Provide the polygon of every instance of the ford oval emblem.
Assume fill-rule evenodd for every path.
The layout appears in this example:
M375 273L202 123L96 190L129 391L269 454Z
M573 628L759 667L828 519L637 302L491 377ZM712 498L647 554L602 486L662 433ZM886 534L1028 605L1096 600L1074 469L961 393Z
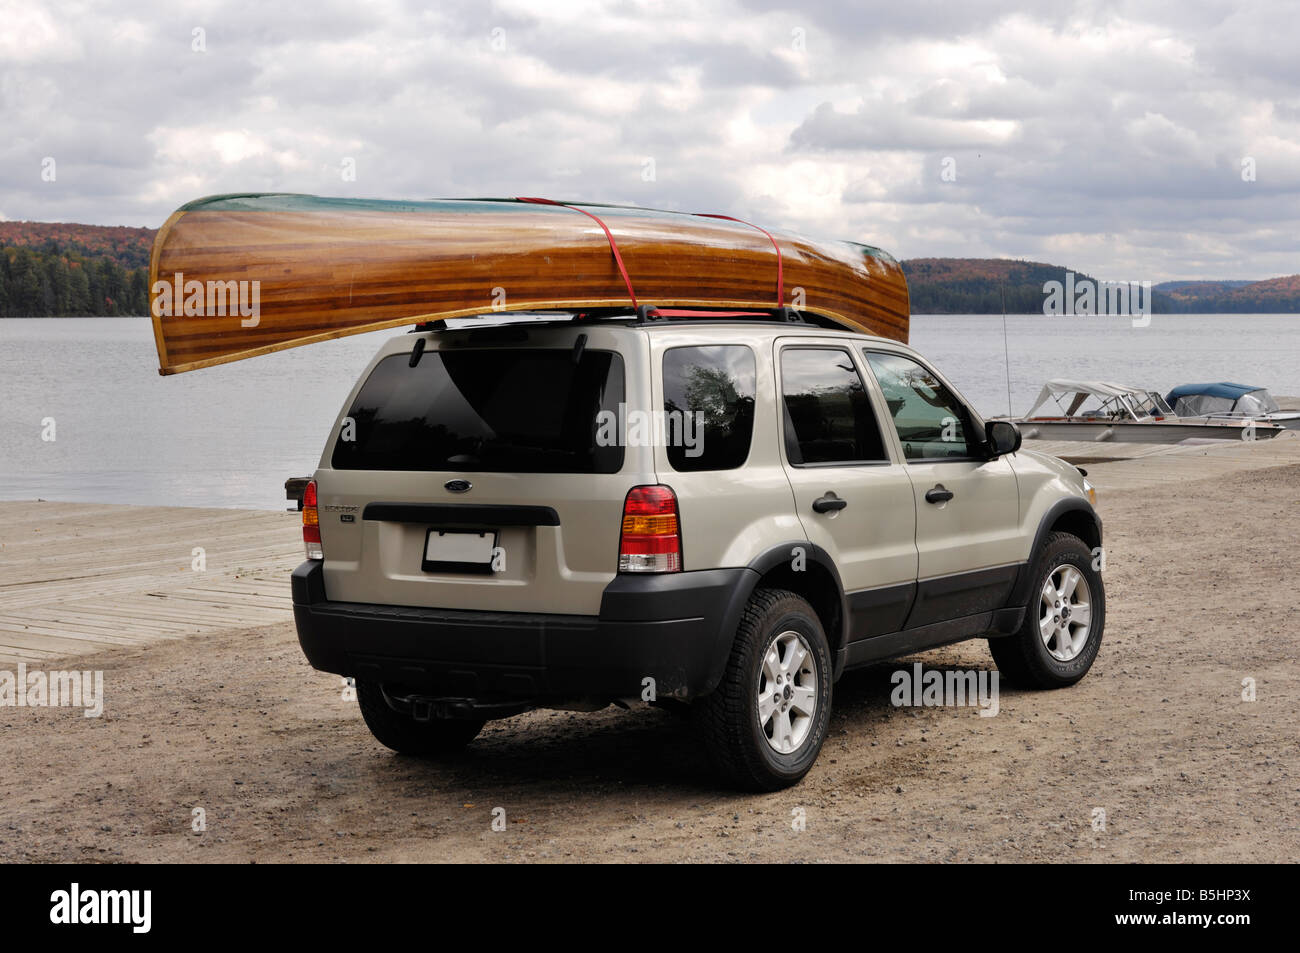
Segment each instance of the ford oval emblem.
M469 491L472 487L472 483L466 480L460 479L455 479L446 482L444 485L449 492L461 493Z

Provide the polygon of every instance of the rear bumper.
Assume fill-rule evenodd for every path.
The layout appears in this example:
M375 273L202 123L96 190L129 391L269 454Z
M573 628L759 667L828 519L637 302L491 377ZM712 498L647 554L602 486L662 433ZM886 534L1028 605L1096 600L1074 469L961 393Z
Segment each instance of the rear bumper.
M719 682L743 608L759 575L745 568L642 576L618 576L606 587L598 616L471 611L331 602L325 596L322 563L308 560L294 571L292 579L294 612L300 644L313 667L331 673L403 686L430 697L477 700L482 703L643 697L647 678L653 678L656 697L688 699L709 693Z

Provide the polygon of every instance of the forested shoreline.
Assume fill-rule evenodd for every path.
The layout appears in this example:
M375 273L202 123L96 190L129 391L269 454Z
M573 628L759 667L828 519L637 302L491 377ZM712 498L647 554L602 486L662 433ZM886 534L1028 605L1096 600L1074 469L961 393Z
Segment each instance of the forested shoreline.
M148 312L148 264L155 228L31 222L0 222L0 317L146 316ZM1070 273L1066 267L1037 262L1002 259L925 258L903 260L913 314L999 314L1043 314L1046 282L1078 284L1095 280L1083 273ZM1260 281L1174 281L1155 285L1149 294L1153 313L1300 313L1300 274Z
M125 268L112 258L86 255L58 247L55 242L48 247L7 247L0 250L0 317L144 316L148 314L148 276L146 267Z

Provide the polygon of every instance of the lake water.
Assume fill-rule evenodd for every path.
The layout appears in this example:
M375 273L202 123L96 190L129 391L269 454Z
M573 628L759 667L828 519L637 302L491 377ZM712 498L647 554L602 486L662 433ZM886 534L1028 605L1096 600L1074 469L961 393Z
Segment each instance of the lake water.
M381 341L401 331L375 332L171 377L159 376L150 322L146 319L0 319L0 498L276 509L284 507L283 481L313 472L326 435L353 382ZM1047 378L1060 376L1146 385L1163 392L1179 383L1228 380L1268 387L1276 394L1300 395L1300 315L1155 315L1147 328L1133 328L1128 318L1009 316L1005 351L1001 316L914 316L911 339L986 416L1007 412L1007 370L1009 358L1012 409L1024 413ZM41 440L45 418L53 418L56 440Z

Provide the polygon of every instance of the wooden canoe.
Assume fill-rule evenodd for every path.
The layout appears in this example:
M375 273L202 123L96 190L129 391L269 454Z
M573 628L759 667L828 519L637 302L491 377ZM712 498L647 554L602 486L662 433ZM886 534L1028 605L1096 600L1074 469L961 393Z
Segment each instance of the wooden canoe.
M161 374L173 374L351 334L433 320L499 312L630 307L632 293L640 304L661 307L774 308L781 304L824 316L851 329L907 341L910 299L899 263L877 248L850 242L819 242L721 218L617 206L536 204L537 200L446 200L411 202L328 198L284 193L212 196L183 206L160 229L151 252L150 299ZM626 271L626 280L610 244L613 240Z

